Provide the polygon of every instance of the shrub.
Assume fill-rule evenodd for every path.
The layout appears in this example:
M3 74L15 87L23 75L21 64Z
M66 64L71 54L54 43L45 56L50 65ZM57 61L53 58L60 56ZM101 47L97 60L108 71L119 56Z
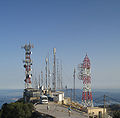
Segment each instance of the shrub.
M29 103L25 103L25 104L21 102L15 102L17 103L13 103L7 104L8 103L3 104L0 114L1 118L30 118L32 116L33 104Z
M114 112L113 113L113 118L120 118L120 111L116 111Z

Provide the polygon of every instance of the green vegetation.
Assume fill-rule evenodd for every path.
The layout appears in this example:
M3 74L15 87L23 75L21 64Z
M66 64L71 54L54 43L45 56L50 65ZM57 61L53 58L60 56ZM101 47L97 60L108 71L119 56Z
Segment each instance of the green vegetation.
M114 111L113 114L113 118L120 118L120 110L118 111Z
M112 116L114 118L120 118L120 104L111 104L113 105L108 105L106 106L108 114Z
M120 118L120 105L118 104L113 104L115 105L110 105L109 107L112 112L112 114L113 118Z
M0 118L31 118L33 109L34 109L33 104L31 103L15 102L17 103L13 103L7 104L8 103L3 104L2 109L0 111Z
M19 99L17 102L8 104L7 103L3 104L3 105L0 111L0 118L55 118L51 116L48 116L50 115L40 113L34 110L34 107L32 103L25 103L24 104L23 99Z

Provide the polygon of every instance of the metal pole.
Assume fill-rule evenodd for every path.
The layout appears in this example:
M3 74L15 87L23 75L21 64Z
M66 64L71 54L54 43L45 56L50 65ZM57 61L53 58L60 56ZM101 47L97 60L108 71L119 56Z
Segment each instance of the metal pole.
M68 97L67 85L65 86L66 90L66 97Z
M45 62L46 60L46 90L47 88L47 64L48 60L46 56Z
M39 88L37 89L40 89L40 73L39 76Z
M104 95L104 110L103 115L104 117L102 118L105 118L105 110L106 104L105 106L106 102L106 95Z
M60 79L59 66L59 60L57 58L57 88L59 91L60 87Z
M73 73L74 80L73 84L74 82L74 102L75 100L75 75L76 71L74 67L74 75Z
M63 89L63 85L62 80L63 82L62 70L63 70L62 65L62 59L61 61L61 77L60 75L61 79L60 77L61 83L61 87L59 88Z
M41 86L43 86L43 72L41 70Z
M50 75L49 62L49 52L48 54L48 88L50 88Z
M53 70L53 91L56 91L56 48L53 49L54 57Z
M72 87L71 89L71 103L72 101Z

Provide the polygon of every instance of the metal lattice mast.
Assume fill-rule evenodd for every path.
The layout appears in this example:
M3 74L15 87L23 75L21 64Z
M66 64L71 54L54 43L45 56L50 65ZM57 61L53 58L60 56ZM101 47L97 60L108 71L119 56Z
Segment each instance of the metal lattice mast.
M73 82L74 84L74 88L73 86L74 90L74 102L75 100L75 75L76 71L74 67L74 72L73 76L74 80Z
M46 81L45 79L46 83L46 90L48 88L47 81L47 73L48 67L47 66L48 60L47 56L45 60L46 64L46 68L45 66L46 74L45 75L46 79L45 77Z
M34 84L36 85L34 85L36 90L38 87L38 83L36 75L35 76Z
M43 86L43 72L41 70L41 86Z
M33 49L33 44L32 46L29 42L28 46L27 44L21 48L24 48L25 50L25 60L22 62L26 64L24 64L26 79L25 77L25 88L32 88L31 81L32 73L31 75L32 68L31 70L32 61L30 55L32 54L31 49L32 47Z
M52 81L53 85L53 91L56 91L56 48L53 48L54 59L53 68L53 83Z
M60 78L61 84L60 88L63 89L63 82L62 84L63 79L62 70L63 70L62 65L62 59L61 62L61 71Z
M71 90L71 94L70 99L71 97L71 103L72 101L72 87Z
M57 89L60 89L60 77L59 64L59 60L57 58Z
M39 84L38 88L40 89L40 73L39 76Z
M80 78L83 82L83 88L82 99L82 103L85 107L89 106L93 106L92 94L91 89L91 68L90 61L87 55L87 53L83 61L83 62L79 67L80 70L79 75L79 80Z
M59 75L58 77L59 71L59 63L57 58L57 89L59 89Z
M49 52L48 54L48 88L50 88L50 75L49 62Z

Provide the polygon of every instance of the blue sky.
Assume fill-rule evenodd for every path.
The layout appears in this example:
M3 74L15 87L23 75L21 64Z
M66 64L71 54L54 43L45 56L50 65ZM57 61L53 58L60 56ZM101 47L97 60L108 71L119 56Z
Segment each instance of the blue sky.
M42 69L44 71L45 58L49 51L50 55L51 65L53 60L52 53L52 49L55 47L57 51L57 58L62 59L63 65L63 76L64 80L63 84L69 87L73 87L73 80L72 76L73 72L73 68L83 61L84 57L87 53L91 61L92 77L92 88L97 88L101 89L103 88L108 89L112 88L114 89L119 88L120 79L119 75L120 71L120 17L120 0L101 0L97 1L93 0L58 0L60 1L52 0L15 0L8 0L4 1L0 1L0 64L0 89L9 88L24 88L24 70L22 61L24 58L24 51L21 46L30 41L34 46L32 57L33 61L33 70L36 71L36 77ZM76 78L76 88L82 88L82 82Z

